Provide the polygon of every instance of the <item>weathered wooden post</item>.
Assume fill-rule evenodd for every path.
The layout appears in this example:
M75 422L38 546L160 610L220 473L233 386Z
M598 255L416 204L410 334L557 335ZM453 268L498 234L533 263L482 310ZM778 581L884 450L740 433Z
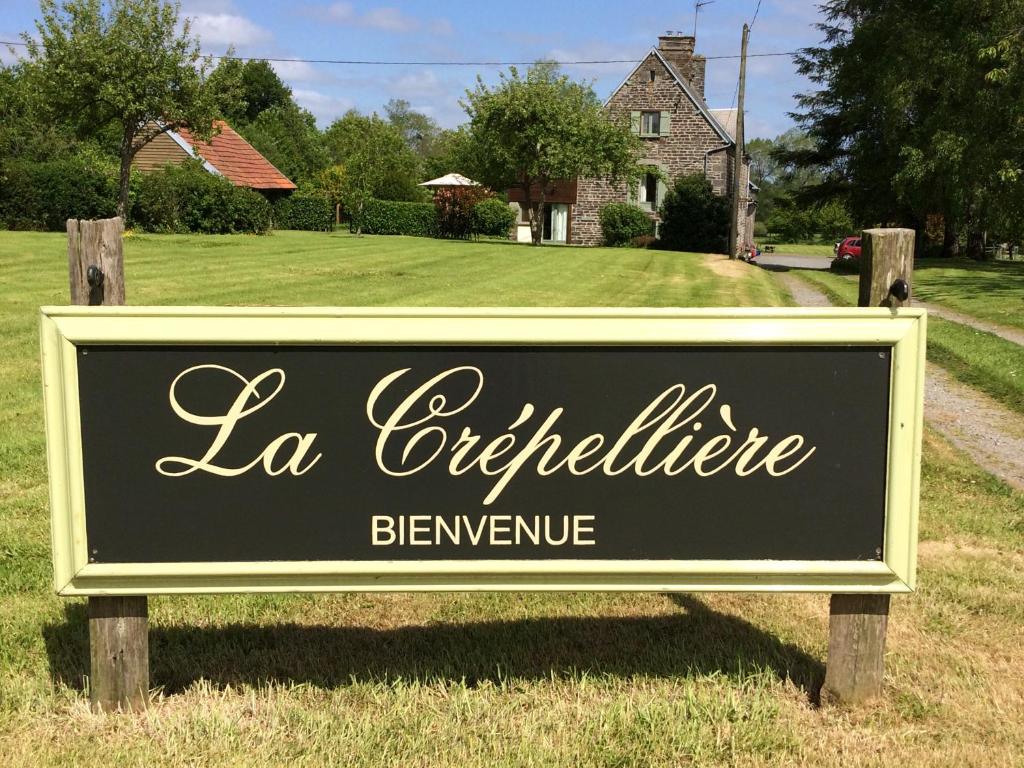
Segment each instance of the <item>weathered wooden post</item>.
M88 598L88 610L90 645L90 700L95 711L142 710L148 702L149 680L148 635L148 604L146 596L93 596ZM80 305L121 305L125 303L125 289L122 239L123 225L121 218L101 220L67 220L70 289L72 303Z
M888 594L832 594L830 604L830 633L826 674L821 693L821 702L855 705L879 696L882 692L884 673L884 655L890 599ZM888 307L894 309L909 303L914 251L914 229L871 229L863 231L858 305L864 307Z

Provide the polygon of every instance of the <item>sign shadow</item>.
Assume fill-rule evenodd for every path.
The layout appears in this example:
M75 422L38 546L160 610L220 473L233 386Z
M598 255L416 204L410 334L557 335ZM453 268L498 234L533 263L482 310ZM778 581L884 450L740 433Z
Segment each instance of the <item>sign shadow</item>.
M675 594L669 597L681 610L676 614L633 617L558 617L409 626L391 629L345 626L285 624L234 624L222 627L150 626L151 684L166 695L178 694L200 679L221 686L300 683L331 689L361 682L378 683L399 679L426 682L446 681L473 687L486 682L499 684L510 679L536 680L596 675L674 677L693 677L716 672L738 677L764 669L798 686L814 704L826 670L821 660L738 617L714 611L695 595ZM64 621L44 625L43 634L53 682L84 690L89 660L88 623L84 604L66 605Z

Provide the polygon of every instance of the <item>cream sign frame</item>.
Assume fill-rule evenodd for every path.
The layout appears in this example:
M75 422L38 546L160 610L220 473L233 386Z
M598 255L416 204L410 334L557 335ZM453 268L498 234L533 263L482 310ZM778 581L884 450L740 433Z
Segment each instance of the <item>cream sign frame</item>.
M479 590L750 591L896 593L913 591L915 584L926 316L921 309L850 309L431 309L42 307L41 342L51 509L55 588L61 595L325 591ZM91 563L88 551L76 348L89 345L332 345L507 345L526 344L565 345L874 346L891 349L884 549L880 561L709 560L533 560Z

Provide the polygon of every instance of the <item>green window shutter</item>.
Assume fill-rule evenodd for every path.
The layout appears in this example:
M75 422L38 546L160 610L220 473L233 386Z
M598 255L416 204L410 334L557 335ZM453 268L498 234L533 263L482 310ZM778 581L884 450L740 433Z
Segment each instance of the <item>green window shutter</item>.
M631 129L634 134L639 135L641 131L641 111L631 111L630 115Z
M660 136L668 136L670 133L670 129L671 113L668 111L662 111L660 114Z
M668 187L663 179L659 176L657 184L657 197L654 209L658 210L663 203L668 191Z

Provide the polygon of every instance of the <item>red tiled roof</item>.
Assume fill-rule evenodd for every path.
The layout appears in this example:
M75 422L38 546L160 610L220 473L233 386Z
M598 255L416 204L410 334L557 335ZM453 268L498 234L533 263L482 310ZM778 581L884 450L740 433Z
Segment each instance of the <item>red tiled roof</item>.
M216 121L215 125L219 126L220 132L208 142L196 141L187 128L181 128L177 132L199 155L225 177L236 185L256 189L278 189L289 190L296 189L296 185L285 176L224 121Z

